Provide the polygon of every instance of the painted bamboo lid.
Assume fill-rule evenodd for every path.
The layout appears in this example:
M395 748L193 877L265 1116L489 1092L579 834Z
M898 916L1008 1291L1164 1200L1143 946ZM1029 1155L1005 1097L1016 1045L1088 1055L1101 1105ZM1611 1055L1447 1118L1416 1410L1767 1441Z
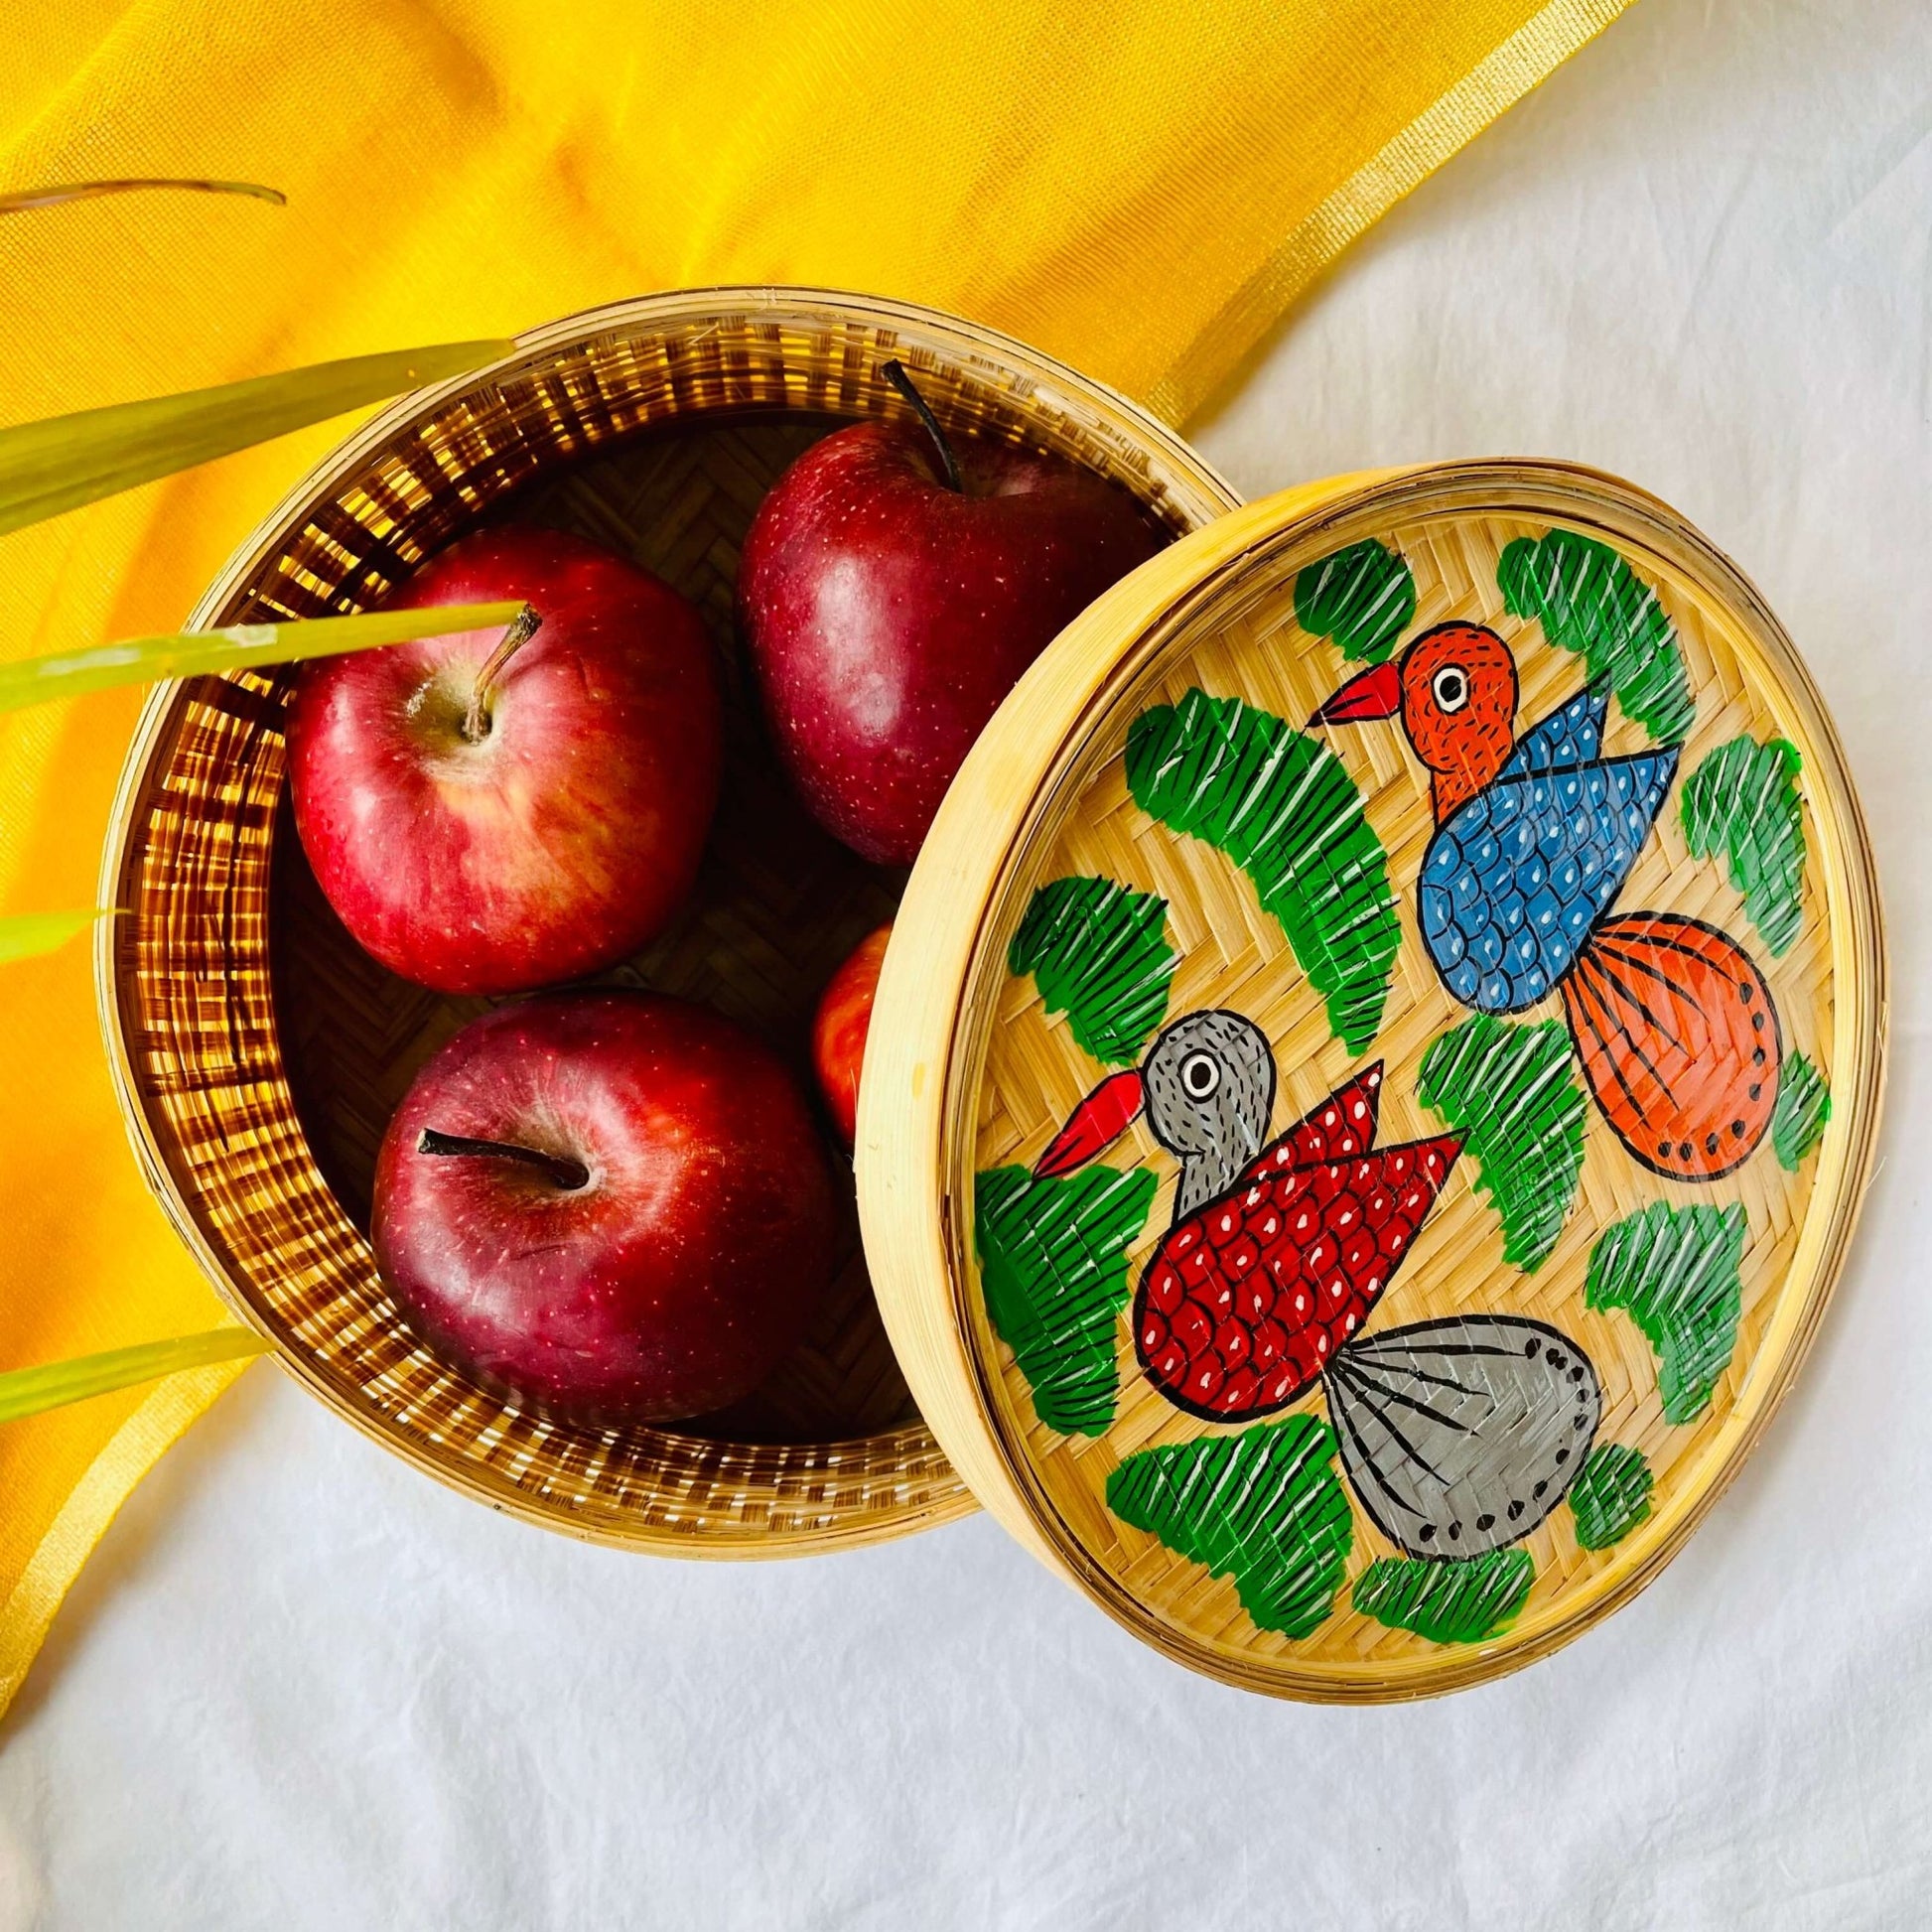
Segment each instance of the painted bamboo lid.
M1174 544L1081 617L1010 697L950 792L903 901L873 1021L860 1129L860 1210L889 1331L922 1413L965 1481L1021 1539L1149 1643L1228 1683L1339 1701L1421 1696L1488 1678L1554 1648L1632 1594L1671 1557L1737 1468L1802 1361L1844 1257L1869 1162L1883 1076L1884 961L1873 862L1837 737L1796 652L1749 583L1674 512L1623 483L1565 465L1496 461L1338 480L1257 502Z

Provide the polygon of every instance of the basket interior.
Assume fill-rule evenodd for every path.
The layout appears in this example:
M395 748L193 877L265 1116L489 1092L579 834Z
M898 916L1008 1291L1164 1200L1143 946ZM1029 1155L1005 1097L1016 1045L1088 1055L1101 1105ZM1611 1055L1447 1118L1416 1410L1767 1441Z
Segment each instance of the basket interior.
M290 680L272 672L191 680L151 717L123 809L114 981L128 1085L167 1200L246 1314L282 1341L290 1364L335 1406L421 1464L493 1502L582 1533L715 1554L762 1554L893 1534L972 1505L915 1412L875 1310L849 1199L838 1281L811 1333L758 1393L730 1411L667 1431L571 1429L519 1412L430 1356L384 1296L365 1237L374 1155L390 1113L423 1060L487 1002L447 999L394 978L359 950L327 906L303 858L284 796L281 716ZM670 932L606 978L700 999L756 1031L802 1070L816 994L852 943L893 914L901 879L863 863L812 825L771 763L732 630L738 546L765 488L797 454L842 420L899 408L876 365L901 355L951 429L1049 448L1109 474L1177 531L1228 506L1214 478L1102 392L1055 394L971 332L820 304L697 309L648 302L537 338L513 367L376 423L243 552L197 616L211 623L330 614L372 606L453 535L484 521L531 520L578 531L657 571L699 607L720 653L728 698L727 782L697 895Z
M732 628L732 595L741 540L762 493L789 463L840 419L806 416L759 423L670 426L525 485L485 519L565 527L622 553L662 576L701 609L720 656L727 700L727 773L698 888L673 927L640 956L597 977L600 984L640 986L697 1000L750 1028L784 1056L809 1094L809 1028L818 993L853 944L894 915L903 876L870 866L816 826L777 771ZM356 945L321 895L297 837L285 793L274 840L270 905L271 975L286 1067L298 1115L323 1174L358 1229L367 1232L374 1162L386 1124L420 1066L464 1025L496 1002L438 995L391 974ZM833 1156L844 1215L836 1281L807 1337L757 1392L729 1410L679 1425L688 1435L762 1443L804 1443L870 1435L918 1419L878 1315L858 1239L849 1164Z

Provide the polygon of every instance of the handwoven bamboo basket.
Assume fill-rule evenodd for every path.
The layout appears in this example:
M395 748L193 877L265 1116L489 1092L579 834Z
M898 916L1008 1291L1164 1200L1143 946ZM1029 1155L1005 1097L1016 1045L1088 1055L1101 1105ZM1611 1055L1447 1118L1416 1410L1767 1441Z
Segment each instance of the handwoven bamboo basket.
M1741 574L1657 500L1594 473L1555 464L1477 463L1341 479L1258 502L1179 542L1093 605L1028 673L958 776L909 881L877 1002L860 1120L861 1214L887 1324L922 1414L977 1498L1046 1563L1130 1630L1187 1666L1279 1695L1351 1702L1416 1697L1480 1681L1544 1654L1632 1596L1657 1574L1732 1478L1796 1373L1823 1313L1853 1230L1880 1110L1886 982L1875 877L1838 738L1786 633ZM1429 778L1397 721L1316 729L1310 716L1352 672L1322 613L1323 561L1373 541L1409 574L1414 606L1371 650L1453 621L1489 626L1509 645L1526 728L1579 694L1589 674L1503 559L1614 554L1633 575L1632 635L1651 623L1649 593L1673 631L1693 719L1666 805L1645 837L1616 907L1642 907L1723 928L1763 971L1738 1052L1776 1041L1778 1092L1795 1101L1754 1153L1715 1178L1667 1179L1655 1165L1699 1157L1687 1143L1632 1153L1579 1089L1565 1121L1581 1121L1581 1170L1509 1195L1510 1174L1565 1172L1559 1136L1532 1143L1546 1170L1492 1135L1520 1117L1499 1070L1485 1089L1449 1095L1432 1045L1471 1022L1430 959L1418 927L1418 881L1437 823ZM1176 1016L1231 1007L1259 1026L1276 1057L1275 1134L1380 1060L1380 1149L1476 1123L1400 1271L1335 1361L1262 1426L1188 1409L1137 1351L1136 1285L1168 1249L1177 1162L1142 1119L1086 1173L1142 1188L1111 1244L1029 1177L1059 1124L1145 1035ZM1397 1481L1379 1496L1331 1461L1337 1362L1410 1323L1516 1322L1533 1358L1583 1388L1593 1363L1600 1407L1582 1479L1523 1537L1460 1567L1408 1538L1463 1531L1399 1515L1421 1474L1398 1467L1393 1422L1371 1468ZM1339 773L1383 855L1399 935L1391 929L1386 999L1366 1037L1340 1038L1325 1000L1257 884L1266 874L1240 819L1272 799L1231 718ZM1056 978L1039 965L1041 888L1072 878L1112 882L1158 909L1173 982L1124 1042L1082 1039L1071 940ZM1749 738L1751 770L1785 773L1724 822L1731 846L1691 839L1681 800L1729 798L1719 747ZM1497 1467L1523 1479L1564 1459L1558 1434L1498 1439ZM1648 701L1620 682L1601 751L1622 758L1656 750L1629 707ZM1649 1274L1631 1226L1671 1228L1696 1269ZM1465 1370L1385 1411L1412 1430L1431 1401L1463 1415ZM1765 886L1768 828L1797 812L1802 841L1790 867ZM1229 1386L1262 1331L1215 1330ZM1537 1357L1526 1319L1558 1329L1563 1351ZM1553 1000L1496 1024L1565 1024ZM1219 740L1180 732L1188 717L1220 719ZM1294 1469L1268 1459L1291 1440L1310 1448ZM1818 1095L1796 1054L1831 1093L1820 1140Z
M289 678L269 670L164 686L146 707L126 765L105 854L103 893L131 915L109 923L95 960L107 1050L138 1158L183 1237L238 1314L275 1341L282 1364L333 1408L414 1464L496 1507L581 1536L687 1556L772 1557L878 1541L964 1513L974 1504L912 1405L878 1320L854 1227L829 1307L800 1350L740 1410L673 1431L566 1429L516 1411L432 1358L402 1324L379 1284L365 1232L372 1157L389 1114L419 1064L478 1008L400 983L355 949L319 896L286 816L281 724ZM535 331L499 365L403 399L353 435L245 541L193 614L197 626L350 613L378 602L428 554L471 525L504 515L563 524L635 557L691 598L706 616L724 661L730 711L727 792L695 903L675 928L617 978L708 1000L799 1059L816 992L849 945L893 912L901 879L865 867L810 826L764 759L730 628L738 545L763 491L793 456L841 420L904 409L878 369L899 356L949 428L1031 445L1090 466L1130 490L1176 534L1210 523L1238 499L1181 441L1126 400L999 334L930 312L868 298L788 289L711 289L621 303Z

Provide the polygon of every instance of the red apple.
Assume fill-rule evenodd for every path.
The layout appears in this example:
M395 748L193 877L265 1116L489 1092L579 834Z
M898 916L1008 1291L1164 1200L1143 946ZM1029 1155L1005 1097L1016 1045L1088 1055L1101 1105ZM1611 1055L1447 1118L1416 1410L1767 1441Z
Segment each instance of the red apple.
M376 1171L372 1239L383 1278L407 1319L438 1350L482 1380L561 1419L607 1424L667 1421L719 1409L751 1391L797 1340L832 1273L835 1212L826 1159L803 1098L778 1058L746 1033L708 1010L657 995L611 992L550 995L491 1011L460 1033L423 1068L387 1129Z
M880 420L840 430L803 453L766 495L746 537L739 582L739 613L780 759L816 819L872 862L909 865L964 756L1019 676L1071 619L1165 540L1131 497L1094 474L1029 451L963 439L949 451L921 426Z
M851 1147L855 1139L857 1107L864 1054L876 991L892 927L889 923L864 938L834 972L820 999L812 1029L813 1062L823 1100L846 1146Z
M297 827L323 892L359 944L402 977L447 993L500 994L592 973L639 949L663 927L692 888L720 783L721 710L713 652L696 612L663 582L576 535L507 525L464 538L431 560L392 601L403 607L520 598L532 608L539 626L493 672L486 669L504 634L469 631L312 663L304 668L288 717L289 767Z

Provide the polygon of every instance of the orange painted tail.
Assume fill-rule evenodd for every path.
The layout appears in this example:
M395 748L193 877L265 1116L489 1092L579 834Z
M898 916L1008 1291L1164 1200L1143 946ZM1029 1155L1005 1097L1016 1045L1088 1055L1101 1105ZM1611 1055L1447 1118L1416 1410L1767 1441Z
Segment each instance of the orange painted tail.
M1667 914L1639 913L1607 920L1593 931L1561 987L1569 1026L1585 1076L1598 1107L1633 1156L1652 1171L1683 1181L1709 1181L1730 1172L1753 1152L1769 1128L1777 1096L1781 1049L1779 1024L1767 985L1754 963L1726 934L1698 921Z

